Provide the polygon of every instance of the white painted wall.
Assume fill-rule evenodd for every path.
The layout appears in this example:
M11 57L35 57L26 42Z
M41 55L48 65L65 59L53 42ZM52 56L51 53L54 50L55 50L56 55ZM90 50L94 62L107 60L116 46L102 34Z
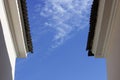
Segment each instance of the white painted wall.
M1 27L0 25L1 29L0 33L1 35L0 34L1 39L0 37L1 41L0 39L1 46L0 47L2 50L0 52L2 58L0 58L1 60L0 61L2 61L0 65L0 68L1 69L3 70L0 70L0 72L1 74L3 72L2 77L6 79L0 79L1 80L14 80L15 65L16 56L15 49L12 37L10 30L10 27L6 12L4 4L4 1L2 0L0 0L0 9L1 9L0 13L0 17ZM1 67L1 66L5 67L3 69ZM3 42L4 43L1 42L2 40ZM5 66L5 64L6 65L6 69ZM3 37L4 34L4 39ZM12 74L12 78L11 76ZM4 32L1 32L2 31ZM1 78L1 75L0 76Z
M117 9L116 13L114 17L115 17L113 21L114 21L114 26L112 26L113 28L112 29L111 36L109 40L110 40L108 50L107 57L106 55L107 62L107 66L108 76L108 80L120 80L120 0L117 7Z
M0 80L13 80L12 72L12 68L9 57L5 43L5 42L2 29L1 22L0 24Z

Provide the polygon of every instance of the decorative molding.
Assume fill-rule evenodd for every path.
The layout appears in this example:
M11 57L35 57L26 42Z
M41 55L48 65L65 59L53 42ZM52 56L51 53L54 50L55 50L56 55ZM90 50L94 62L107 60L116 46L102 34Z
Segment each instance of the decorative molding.
M94 39L93 44L92 52L93 52L95 57L106 57L107 53L108 55L107 51L109 46L109 40L112 33L112 31L114 27L113 28L115 21L115 15L117 10L118 2L120 0L100 0L99 10L98 13L98 17L96 27Z
M26 57L27 55L27 51L25 45L26 44L24 40L24 35L22 27L22 23L20 19L20 14L18 10L18 7L17 0L13 0L11 1L7 0L3 0L5 8L7 18L10 31L11 37L12 37L12 41L14 45L15 50L17 57Z
M100 0L99 5L98 12L98 16L97 20L95 34L94 38L93 42L94 40L93 45L92 51L95 55L97 51L98 42L101 29L101 27L103 16L105 3L105 0Z

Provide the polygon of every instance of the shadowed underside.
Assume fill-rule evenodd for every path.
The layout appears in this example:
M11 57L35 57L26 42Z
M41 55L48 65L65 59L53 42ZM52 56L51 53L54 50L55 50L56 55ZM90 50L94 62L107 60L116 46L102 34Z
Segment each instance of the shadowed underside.
M92 5L90 19L90 26L89 30L88 39L86 50L88 50L88 56L94 56L94 55L91 50L92 50L93 41L94 37L96 24L97 20L98 8L99 4L99 0L94 0Z
M22 15L24 24L25 32L26 39L27 45L26 43L28 50L28 52L32 52L33 54L33 49L31 36L30 31L30 26L29 28L30 24L29 26L28 14L27 11L28 13L27 8L26 0L20 0L20 3L22 11Z

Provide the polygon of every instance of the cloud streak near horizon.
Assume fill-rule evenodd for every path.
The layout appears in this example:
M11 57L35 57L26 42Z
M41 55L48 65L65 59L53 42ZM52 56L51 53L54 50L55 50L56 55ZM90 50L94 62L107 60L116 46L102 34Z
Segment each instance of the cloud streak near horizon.
M45 19L46 20L42 23L44 27L47 27L44 29L49 29L55 32L54 33L52 40L51 40L53 44L52 43L51 48L55 48L62 44L65 41L72 35L81 30L82 29L84 29L87 25L88 27L89 19L89 12L91 7L92 1L93 0L46 0L42 3L44 4L38 3L35 7L35 12L39 14L39 15L35 16L37 17L41 16L40 17Z

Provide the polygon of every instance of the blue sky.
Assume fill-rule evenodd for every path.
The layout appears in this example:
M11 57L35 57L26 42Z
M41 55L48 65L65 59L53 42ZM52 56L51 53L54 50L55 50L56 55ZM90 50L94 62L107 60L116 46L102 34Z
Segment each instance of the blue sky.
M15 80L107 80L106 75L106 64L105 59L102 58L100 59L92 57L88 57L87 54L86 47L88 34L89 26L89 19L92 0L27 0L28 11L30 24L32 38L34 50L34 54L28 54L28 57L25 59L17 59L16 64L16 69Z

